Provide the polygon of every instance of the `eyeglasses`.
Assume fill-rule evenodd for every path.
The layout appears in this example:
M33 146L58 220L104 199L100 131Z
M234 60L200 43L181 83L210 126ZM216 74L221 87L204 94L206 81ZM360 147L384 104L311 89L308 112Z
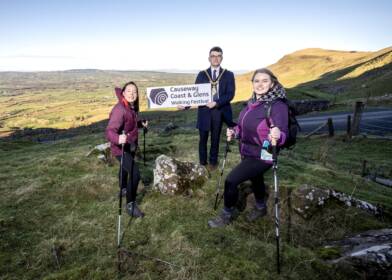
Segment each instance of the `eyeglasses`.
M210 55L210 58L222 58L222 55Z

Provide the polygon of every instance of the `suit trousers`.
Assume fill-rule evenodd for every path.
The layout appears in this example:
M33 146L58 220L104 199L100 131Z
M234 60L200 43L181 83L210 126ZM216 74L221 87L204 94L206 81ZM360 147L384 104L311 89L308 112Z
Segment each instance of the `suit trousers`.
M222 124L223 120L222 113L219 109L214 108L210 110L211 116L211 122L209 131L199 130L199 156L200 164L205 165L207 164L207 144L210 130L211 132L211 142L209 158L209 163L212 165L217 165L218 163L219 141L222 128Z

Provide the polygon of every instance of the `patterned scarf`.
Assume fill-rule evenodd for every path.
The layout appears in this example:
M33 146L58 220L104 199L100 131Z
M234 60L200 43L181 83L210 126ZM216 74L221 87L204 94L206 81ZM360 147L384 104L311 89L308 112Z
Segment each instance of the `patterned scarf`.
M251 104L258 102L270 102L276 99L285 99L286 97L286 92L282 85L280 83L276 83L267 93L257 98L255 93L253 93L252 97L249 102Z

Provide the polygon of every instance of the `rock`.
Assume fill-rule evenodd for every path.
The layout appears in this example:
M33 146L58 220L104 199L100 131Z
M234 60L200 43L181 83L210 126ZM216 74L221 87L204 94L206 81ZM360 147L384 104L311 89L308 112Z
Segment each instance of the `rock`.
M173 130L178 128L179 127L171 122L169 123L168 123L166 127L165 127L163 131L164 133L168 133L172 131Z
M155 160L156 165L153 171L154 173L154 180L153 187L158 190L163 194L181 194L185 192L191 192L192 188L201 187L208 179L208 172L204 166L190 162L183 162L167 156L165 155L161 155Z
M311 112L315 111L319 111L326 110L330 106L330 102L326 100L296 100L292 102L298 115L300 115Z
M386 228L388 229L372 230L338 241L331 242L323 248L327 250L333 248L340 253L340 257L329 261L331 263L338 265L346 266L347 264L366 275L366 279L392 279L391 275L392 263L392 228Z
M383 210L381 207L373 205L365 201L354 198L347 194L330 189L322 189L305 185L304 185L294 191L293 196L294 198L293 205L295 212L301 216L305 219L309 219L315 213L324 207L327 202L332 199L339 202L344 204L349 207L355 207L366 211L376 216L379 216L383 214Z
M323 207L326 202L330 197L328 190L312 187L305 185L297 189L293 193L293 206L295 211L301 216L306 219L310 218L315 213Z
M108 141L107 143L101 144L96 146L86 154L87 157L93 154L98 154L97 158L105 162L106 163L111 163L111 157L110 144Z
M383 214L383 210L381 207L373 205L371 203L351 197L351 196L344 193L338 192L334 190L329 190L330 196L331 197L339 201L344 203L347 206L351 207L355 207L366 211L376 216L380 216Z

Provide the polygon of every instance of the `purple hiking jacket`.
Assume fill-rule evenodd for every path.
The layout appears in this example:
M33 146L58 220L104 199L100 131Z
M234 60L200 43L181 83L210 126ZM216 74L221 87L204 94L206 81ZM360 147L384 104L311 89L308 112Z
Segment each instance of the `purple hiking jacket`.
M141 127L141 123L138 119L137 113L131 108L126 106L122 101L123 97L121 88L115 88L115 92L117 97L119 101L113 108L109 116L109 122L107 127L105 133L107 139L111 144L111 151L113 156L121 156L121 145L119 145L119 136L124 130L127 137L127 142L124 146L124 150L129 152L130 150L131 144L137 146L138 140L138 127Z
M240 113L238 124L235 128L235 136L240 139L240 152L241 156L260 159L263 140L268 140L268 136L270 129L267 124L266 117L269 104L265 102L255 102L257 103L247 105ZM272 103L270 114L270 124L279 128L281 132L281 136L277 144L279 146L283 145L286 139L288 132L288 106L282 100L277 100ZM272 163L269 160L265 162Z

